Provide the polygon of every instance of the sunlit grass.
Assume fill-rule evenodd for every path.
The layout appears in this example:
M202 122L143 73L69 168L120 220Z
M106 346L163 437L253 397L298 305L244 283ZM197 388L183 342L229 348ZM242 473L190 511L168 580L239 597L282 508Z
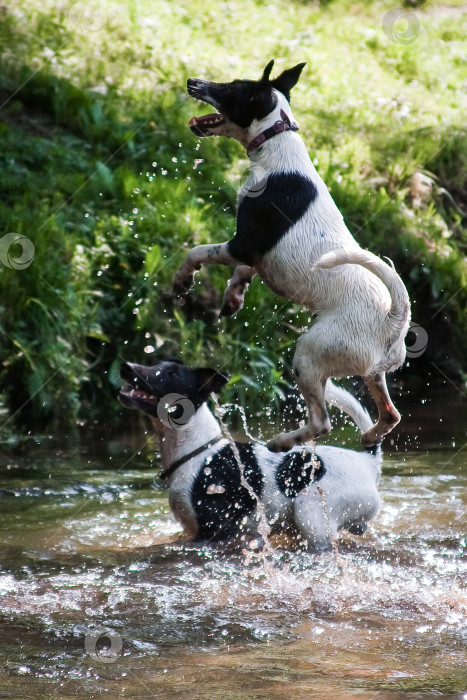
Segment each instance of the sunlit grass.
M267 60L276 58L276 71L306 59L307 66L293 96L293 109L312 157L361 245L392 258L410 288L416 321L426 327L431 340L426 356L410 368L416 374L426 373L432 360L450 374L466 361L466 189L467 139L465 127L467 70L466 45L467 17L454 2L448 10L430 2L410 11L420 24L409 43L396 43L383 31L392 2L262 3L255 1L167 3L156 0L119 2L10 1L0 7L0 90L1 232L20 231L35 243L36 256L31 266L20 271L0 266L0 356L6 403L14 411L34 397L19 414L26 422L53 417L68 420L118 410L114 397L120 359L145 360L144 349L163 347L192 363L210 363L235 377L225 395L240 398L253 411L276 406L282 395L281 379L290 380L290 360L298 330L306 323L309 315L275 297L258 280L252 285L245 310L235 320L216 323L214 311L230 272L213 268L199 274L200 283L185 307L174 307L169 285L188 247L196 243L225 240L234 233L235 184L247 162L239 145L226 140L196 141L185 126L190 116L204 110L185 95L186 78L193 75L218 80L259 76ZM415 173L424 172L429 183L423 192L417 192Z

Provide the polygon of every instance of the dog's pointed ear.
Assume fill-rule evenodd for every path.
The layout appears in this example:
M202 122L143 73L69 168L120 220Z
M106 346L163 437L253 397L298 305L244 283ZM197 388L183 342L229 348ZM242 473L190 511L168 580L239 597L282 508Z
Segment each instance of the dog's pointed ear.
M196 368L195 372L199 391L208 397L211 392L217 393L230 379L214 369L208 368Z
M260 80L260 83L264 84L269 82L269 78L272 71L272 69L274 65L274 60L273 58L266 66L263 72L263 74Z
M285 70L280 76L271 81L271 85L278 90L290 101L290 91L295 86L306 63L307 62L303 62L290 69Z

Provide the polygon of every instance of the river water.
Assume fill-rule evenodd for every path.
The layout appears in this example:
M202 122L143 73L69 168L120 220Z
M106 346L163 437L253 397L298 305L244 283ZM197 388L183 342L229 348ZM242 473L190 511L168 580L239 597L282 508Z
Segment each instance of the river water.
M160 467L143 422L136 419L124 430L83 427L73 436L33 436L4 439L0 446L0 698L283 698L335 698L405 700L424 698L467 698L467 622L465 501L467 493L466 400L454 391L430 392L430 399L397 401L404 412L403 426L387 440L381 485L383 509L363 537L344 535L339 539L339 562L333 553L317 555L276 543L275 560L266 567L257 559L247 565L242 552L187 544L169 510L166 491L152 482ZM328 442L342 443L343 436L357 446L355 432L335 428Z

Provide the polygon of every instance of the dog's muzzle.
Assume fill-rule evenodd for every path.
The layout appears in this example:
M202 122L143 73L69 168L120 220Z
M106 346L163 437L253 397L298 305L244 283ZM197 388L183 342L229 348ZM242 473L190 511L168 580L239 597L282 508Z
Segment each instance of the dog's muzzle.
M197 117L193 117L189 122L189 128L196 135L201 137L211 135L207 132L225 123L225 118L221 113L217 112ZM217 103L210 93L211 82L194 78L190 78L187 82L187 90L189 95L213 106L217 108Z
M154 394L150 387L142 376L137 371L138 366L126 362L121 365L120 372L120 376L124 383L119 392L118 399L123 406L130 408L135 408L151 415L157 415L157 408L160 398Z

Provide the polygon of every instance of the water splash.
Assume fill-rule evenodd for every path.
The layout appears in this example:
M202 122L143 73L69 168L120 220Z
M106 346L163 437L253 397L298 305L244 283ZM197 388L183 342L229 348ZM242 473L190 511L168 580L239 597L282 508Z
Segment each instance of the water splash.
M246 415L243 407L237 404L231 403L222 404L222 406L216 401L217 416L221 422L226 413L231 409L237 410L240 414L242 422L243 429L246 435L252 442L266 446L267 443L251 435L248 427Z
M265 447L266 443L256 439L250 434L245 413L242 407L236 404L230 404L220 405L216 396L213 395L215 405L214 412L220 423L225 436L229 441L235 458L239 468L241 484L248 492L256 503L258 518L257 530L262 540L262 544L254 539L250 542L250 549L242 551L245 557L244 566L250 567L255 563L259 564L261 573L269 580L274 582L274 586L279 586L282 591L289 583L287 579L290 574L290 565L285 561L280 552L271 542L271 527L268 520L264 504L251 487L245 477L245 468L236 444L224 420L224 416L230 408L236 408L240 413L245 433L253 443L264 445ZM336 564L340 573L344 571L343 563L339 554L338 545L330 526L325 495L324 491L319 487L319 492L325 521ZM320 463L315 454L315 443L310 443L312 455L312 469L309 482L313 481L315 469L319 467ZM258 570L252 576L258 577Z
M264 505L248 482L245 477L245 468L242 462L238 448L224 420L225 412L218 402L217 397L213 395L215 405L214 412L220 423L225 436L228 440L239 468L241 485L244 487L256 503L258 518L257 530L262 539L262 548L258 553L245 551L246 559L245 564L248 565L256 558L263 564L266 570L268 559L274 558L275 550L270 540L271 528L269 524ZM251 439L255 442L254 438Z

